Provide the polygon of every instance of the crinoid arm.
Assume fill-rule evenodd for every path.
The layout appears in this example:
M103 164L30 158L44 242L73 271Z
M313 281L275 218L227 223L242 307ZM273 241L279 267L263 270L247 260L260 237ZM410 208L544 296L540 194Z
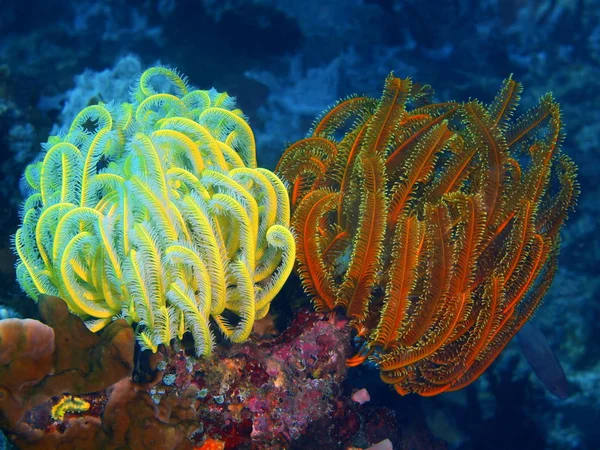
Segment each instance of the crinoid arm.
M514 119L523 87L509 76L489 105L477 101L432 103L431 89L389 75L380 100L350 96L322 114L309 137L288 147L276 170L291 187L292 222L296 232L298 269L304 286L319 310L344 309L362 342L361 350L347 362L351 367L370 359L380 367L381 378L402 395L412 393L428 396L462 388L482 374L538 306L554 275L561 227L578 194L575 164L559 149L563 138L560 109L550 94L543 96L537 106Z
M247 339L255 319L265 316L273 299L293 269L296 247L290 228L290 204L282 181L270 171L257 168L254 134L232 98L224 93L192 89L185 77L163 66L145 70L132 92L131 103L88 106L77 115L65 136L51 136L43 162L28 167L24 178L33 192L24 205L23 223L15 235L15 248L19 257L18 278L22 288L35 300L41 293L63 297L71 311L81 316L90 329L98 331L119 316L136 323L137 339L142 348L154 351L189 332L199 355L208 355L214 346L214 325L235 343Z

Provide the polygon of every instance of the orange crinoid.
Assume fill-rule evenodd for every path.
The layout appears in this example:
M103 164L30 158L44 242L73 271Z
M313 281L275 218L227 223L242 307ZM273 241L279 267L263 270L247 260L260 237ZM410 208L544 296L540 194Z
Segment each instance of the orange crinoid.
M381 99L354 97L341 101L323 114L309 137L291 145L282 156L276 171L289 185L297 243L298 271L318 310L344 309L365 345L347 364L358 365L368 357L378 365L383 380L393 385L400 394L413 393L431 395L462 388L478 378L536 309L554 277L562 224L577 195L576 166L559 148L562 137L560 108L550 94L543 96L537 106L515 120L510 119L519 101L522 86L509 77L489 106L478 101L431 103L432 89L389 75Z

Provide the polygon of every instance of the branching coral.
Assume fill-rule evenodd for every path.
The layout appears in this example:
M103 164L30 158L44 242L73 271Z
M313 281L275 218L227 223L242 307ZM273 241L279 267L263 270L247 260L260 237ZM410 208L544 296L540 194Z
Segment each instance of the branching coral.
M562 137L560 108L549 94L541 98L538 106L515 120L510 119L519 102L521 86L509 77L492 103L431 103L432 89L389 75L380 101L366 97L351 97L335 105L320 118L309 137L291 145L283 155L276 170L291 185L292 223L297 231L299 271L306 290L313 295L316 308L326 310L343 307L365 345L347 364L358 365L369 356L379 365L382 379L394 386L398 392L431 395L461 388L478 378L536 309L553 278L559 246L559 231L578 191L573 162L559 150Z
M214 339L209 318L235 343L247 339L254 321L267 315L270 303L292 270L296 245L289 230L289 202L284 185L273 173L256 167L254 136L241 112L228 94L190 89L186 80L169 69L157 67L144 71L132 93L132 103L94 105L81 110L65 135L50 137L44 160L27 167L25 178L32 191L23 208L23 223L15 236L15 245L20 261L17 268L19 283L34 300L41 293L63 297L72 311L85 319L90 330L98 331L119 316L138 324L137 338L143 348L153 349L191 331L198 354L210 354Z

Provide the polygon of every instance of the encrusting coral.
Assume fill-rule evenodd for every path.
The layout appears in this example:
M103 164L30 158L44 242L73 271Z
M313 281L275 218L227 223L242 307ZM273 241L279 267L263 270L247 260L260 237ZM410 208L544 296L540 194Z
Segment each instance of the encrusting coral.
M186 80L170 69L157 67L144 71L132 93L132 103L92 105L79 112L65 135L50 137L43 160L29 166L24 177L32 192L24 204L23 222L14 238L19 260L17 272L20 285L35 300L41 293L61 297L92 331L98 331L120 316L137 325L136 336L142 347L156 351L158 346L192 332L197 354L209 355L215 341L209 318L235 343L248 338L254 321L267 315L270 303L292 270L296 246L289 228L289 201L284 185L272 172L256 167L254 135L239 109L226 93L190 89Z
M28 411L48 401L51 397L68 393L76 396L105 389L122 379L131 376L134 365L134 335L131 327L122 319L114 321L97 334L87 329L80 318L69 313L64 301L58 298L41 295L38 302L41 318L45 323L30 319L8 319L0 321L0 395L0 426L4 431L18 429L22 432L26 432L22 421Z
M480 101L432 103L432 89L389 75L380 101L367 97L351 97L334 106L319 118L310 136L289 146L278 164L277 173L291 185L292 223L297 233L299 273L318 310L344 309L363 342L362 350L347 363L355 366L369 357L380 367L382 379L402 394L414 392L425 396L462 388L476 379L490 364L536 309L554 277L562 223L578 192L574 163L560 151L562 132L560 109L550 94L542 97L538 105L514 121L511 117L519 102L521 86L509 77L491 104L483 105Z

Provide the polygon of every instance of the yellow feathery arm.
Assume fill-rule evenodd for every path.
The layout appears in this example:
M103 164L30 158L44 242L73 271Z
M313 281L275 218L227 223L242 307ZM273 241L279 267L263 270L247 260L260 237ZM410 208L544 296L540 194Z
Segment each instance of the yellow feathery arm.
M117 287L112 284L109 277L107 264L99 264L100 270L100 285L102 298L106 303L108 307L114 311L119 311L123 305L122 299L116 297L112 289ZM99 253L103 252L99 248Z
M22 210L23 213L26 213L27 211L41 207L43 207L43 202L40 193L34 193L27 199L23 205Z
M118 205L115 204L105 217L99 216L98 219L98 228L103 247L110 262L112 270L114 273L115 278L120 279L123 277L121 266L121 261L119 261L114 244L115 240L113 230L115 219L115 212Z
M115 125L120 135L121 140L132 131L131 130L134 124L133 121L133 107L130 103L122 102L117 108L117 117L115 121ZM118 154L117 157L121 157L121 154Z
M160 120L157 124L162 129L167 129L179 132L184 134L191 138L202 154L206 165L215 165L222 168L226 168L226 162L220 149L219 143L206 127L188 118L182 117L173 117Z
M96 318L109 318L115 315L116 311L111 310L101 303L87 300L85 295L88 291L81 285L77 282L75 273L72 268L70 261L79 258L78 253L83 252L83 247L87 245L95 247L97 239L90 232L81 232L72 238L65 248L60 263L60 271L62 279L62 283L66 294L63 298L72 309L79 314L84 314Z
M150 329L154 329L154 318L155 314L150 292L149 291L145 279L145 271L143 267L143 257L140 257L135 249L131 249L129 261L131 273L127 278L130 282L130 290L135 307L136 313L140 322Z
M29 297L35 301L37 301L40 291L36 288L31 276L23 262L22 262L17 265L16 269L17 279L20 285L25 292Z
M135 224L133 231L132 238L135 237L134 245L137 246L138 253L143 259L146 270L146 274L143 281L148 283L148 292L152 300L157 303L163 303L164 296L166 292L165 277L165 270L160 249L159 234L158 230L154 230L150 229L150 224Z
M210 278L205 265L200 258L197 253L189 248L182 245L171 245L166 250L165 254L173 263L178 262L193 268L195 277L197 284L198 291L195 295L198 300L198 307L201 314L207 317L210 315L212 302L211 299Z
M150 181L155 189L159 197L164 199L168 198L168 192L163 161L161 159L158 152L151 139L141 133L136 133L130 144L130 146L140 163L142 173L136 173L136 175L142 175Z
M15 246L19 255L26 264L29 271L34 271L37 273L31 273L32 279L35 279L36 286L41 287L40 292L51 295L57 295L57 289L52 283L51 277L53 273L49 267L45 267L44 262L41 257L36 242L36 228L39 223L40 209L33 208L26 211L23 218L23 222L18 236L15 236Z
M185 115L186 105L177 97L170 94L160 93L152 95L141 102L135 112L135 118L144 131L148 131L154 127L157 121L161 119L164 115L164 111L169 111L173 114Z
M166 153L167 148L170 153L177 151L184 155L190 162L192 166L191 168L192 173L197 176L204 170L205 166L204 162L198 147L191 138L181 132L168 129L161 129L152 133L151 140L155 147L160 151Z
M204 110L199 116L199 121L203 124L207 125L210 130L219 137L227 129L227 135L234 130L237 132L235 139L231 142L232 146L242 157L246 166L256 168L256 151L254 135L250 127L246 121L231 111L222 108L212 107Z
M69 129L69 135L78 131L79 129L86 130L89 123L96 122L95 132L98 133L103 130L107 131L112 129L113 121L111 114L105 107L98 105L91 105L80 111L74 119Z
M223 243L223 247L219 248L223 250L223 262L228 261L236 256L240 247L240 225L238 222L230 220L230 218L225 215L214 215L211 219L211 224L212 224L215 237L218 241Z
M43 161L38 161L40 162L30 164L26 169L24 175L24 179L31 189L39 193L40 189L40 177Z
M264 318L268 313L269 311L269 305L267 305L267 306L261 309L257 309L255 315L255 321L257 321Z
M48 291L48 288L52 286L49 282L45 280L46 275L37 269L33 264L27 252L27 248L24 246L22 238L23 234L23 229L21 228L17 230L15 237L15 247L20 258L22 266L24 266L27 271L36 290L40 293L47 293L51 295L57 295L58 291L54 290ZM37 295L33 295L32 298L37 301Z
M256 244L255 263L259 264L263 257L267 248L266 235L267 230L275 223L277 210L274 206L276 201L276 194L274 189L267 178L254 169L244 168L239 168L231 170L229 175L237 182L244 187L257 202L259 215Z
M91 208L83 207L79 207L69 211L59 220L54 236L54 240L52 248L52 259L55 266L59 266L60 258L63 253L65 248L69 242L75 235L81 231L91 231L95 229L99 218L103 216L97 211Z
M259 283L273 274L273 273L280 264L282 257L282 252L277 248L273 246L267 245L266 250L262 254L262 256L259 261L257 261L253 279L254 283Z
M194 191L199 195L206 200L210 199L210 195L204 186L200 182L196 176L184 169L178 167L174 167L167 170L167 181L173 189L182 190L182 185L186 185L186 189L185 194Z
M91 130L88 126L94 124L95 120L96 119L90 118L85 127L81 126L70 132L62 140L58 136L55 144L62 141L70 143L77 147L81 151L82 155L86 156L93 139L99 131L98 129ZM113 128L105 127L103 129L109 131ZM51 144L51 140L49 139L47 144Z
M124 184L119 190L120 213L121 229L121 236L123 248L122 251L124 255L128 255L130 251L131 247L129 235L129 231L132 227L134 221L132 209L131 195L128 189L127 190Z
M191 242L191 235L188 226L183 218L183 216L173 201L169 201L169 212L176 218L179 225L179 229L183 235L181 239L187 242Z
M92 275L88 269L79 259L74 259L69 262L75 274L83 281L88 284L93 285Z
M81 173L83 164L83 157L79 149L72 144L64 142L61 142L53 146L46 154L42 163L42 169L40 175L40 187L43 203L48 206L52 193L56 193L59 185L60 194L59 201L63 203L68 202L74 204L77 200L78 182L81 177Z
M102 294L104 280L103 277L103 253L100 247L100 241L97 236L93 235L96 240L90 239L90 241L84 248L86 254L80 253L77 256L81 259L71 258L69 263L75 274L78 275L77 267L84 268L87 272L84 278L82 278L84 287L89 284L90 288L85 290L84 297L88 300L97 301L102 299L103 293Z
M177 314L177 324L176 322L177 330L177 336L179 340L182 340L185 333L186 332L185 327L185 313L183 310L179 310Z
M84 321L84 323L89 330L94 333L95 333L101 330L105 327L112 322L113 318L98 318L96 319L88 319Z
M164 332L166 337L168 335L169 339L165 342L169 343L173 339L177 339L181 326L180 321L182 318L181 311L176 308L172 306L167 306L167 318L169 323ZM168 334L166 333L168 328Z
M193 194L185 197L182 203L182 211L185 217L192 224L192 233L194 244L198 248L203 261L205 261L210 280L212 295L211 314L219 314L224 310L226 302L226 297L225 270L222 256L220 250L220 245L213 231L213 228L210 222L207 201L194 194Z
M91 189L98 188L102 188L110 190L116 192L124 186L125 180L123 177L117 174L107 173L102 173L94 176L91 182Z
M86 326L93 332L98 331L111 321L113 316L121 310L121 303L113 296L113 286L110 281L106 276L106 265L104 262L104 253L96 236L93 236L90 240L84 247L85 253L94 253L94 256L76 255L83 259L83 261L72 257L69 261L70 267L74 272L82 281L76 280L78 285L84 287L83 299L90 301L94 304L98 303L105 304L112 312L112 316L101 318L92 317L85 320Z
M277 195L274 186L271 184L269 179L260 172L255 169L243 168L234 168L229 173L231 178L241 184L245 181L250 181L255 184L258 189L252 187L248 190L258 199L258 206L262 208L264 219L260 222L258 234L259 238L266 235L266 230L275 224L277 212Z
M158 350L158 345L155 343L154 332L149 330L144 330L136 336L142 350L149 350L153 353L156 353Z
M185 95L182 99L182 101L194 116L194 113L199 114L203 110L211 106L211 102L210 97L208 91L204 90L194 90Z
M36 241L38 250L46 268L51 272L53 271L52 262L49 256L52 252L53 236L60 220L65 214L75 208L75 205L68 203L58 203L49 207L43 211L38 220L35 232L36 232Z
M169 309L165 304L158 306L156 313L156 326L152 335L153 341L156 345L164 344L168 345L173 337L175 336L176 330L171 327L172 323L170 319Z
M290 213L289 194L284 184L279 177L278 177L272 172L266 169L260 168L254 169L269 179L275 191L277 200L276 201L276 223L288 227L290 223Z
M235 168L240 168L245 166L244 162L239 154L232 148L228 145L222 142L218 142L219 147L226 161L227 161L228 165L225 169L228 170Z
M153 77L160 76L165 77L176 90L179 96L184 96L188 94L188 89L186 79L181 77L177 72L166 67L156 66L157 67L152 67L143 72L140 77L138 85L134 93L134 97L137 99L148 97L157 93L157 92L151 85L150 81Z
M133 201L141 201L150 213L152 220L157 222L165 236L165 238L171 241L178 241L178 231L174 221L163 198L158 197L154 191L142 180L138 176L134 176L126 183L130 183L131 191L134 195Z
M94 193L91 187L93 179L96 174L97 165L102 155L108 152L112 146L113 142L113 135L109 129L103 128L95 136L87 152L83 168L81 180L81 194L80 205L86 207L91 207L94 200L92 194Z
M218 187L225 192L220 193L225 194L243 205L243 208L248 217L253 241L255 246L258 239L258 224L259 220L258 205L255 198L239 183L225 175L216 171L208 169L202 172L201 182L206 185L212 187Z
M250 274L245 265L241 261L237 260L231 262L229 267L236 282L236 293L240 303L239 307L235 309L231 308L240 316L240 321L233 329L222 316L215 316L214 318L224 334L233 342L241 342L247 339L251 333L255 318L256 307L255 306L255 297L254 286Z
M103 193L103 196L93 208L102 214L107 215L109 210L116 211L115 206L118 205L120 210L120 203L122 200L122 194L125 188L125 179L120 175L109 173L103 173L95 176L91 184L91 189L101 189Z
M222 92L214 96L212 106L216 107L225 108L230 108L235 105L234 104L233 98L229 96L226 92ZM241 110L234 110L233 113L237 113Z
M288 228L289 226L290 213L289 198L287 191L282 181L272 172L266 169L259 168L254 170L262 175L270 182L275 194L275 198L270 200L270 204L265 206L275 211L275 223ZM267 246L266 250L263 254L259 261L257 261L257 266L254 277L255 284L259 282L270 275L280 263L281 259L281 251L273 246Z
M185 317L187 328L191 331L194 338L195 346L197 355L210 356L213 347L214 339L209 327L207 318L201 314L197 307L193 293L189 287L185 285L180 281L171 284L167 296L171 304L185 313Z
M219 215L225 214L239 224L240 230L239 250L247 270L251 277L254 275L255 261L256 242L250 220L246 211L236 199L227 195L221 194L215 194L210 201L209 204L213 212Z
M119 199L119 192L111 192L101 199L93 208L102 214L105 214Z
M293 268L295 260L295 241L291 232L286 228L280 225L273 225L267 232L267 240L268 244L280 250L282 254L281 263L257 295L256 302L256 309L262 309L267 307L275 296L281 289L289 276Z
M243 146L247 145L247 141L246 137L242 137L245 136L237 130L232 130L224 141L223 146L228 148L232 151L239 155L243 166L247 166L251 168L256 168L256 159L253 164L251 161L244 162L243 157ZM243 121L243 115L240 110L240 117ZM242 146L242 150L237 150L236 147L239 147Z

